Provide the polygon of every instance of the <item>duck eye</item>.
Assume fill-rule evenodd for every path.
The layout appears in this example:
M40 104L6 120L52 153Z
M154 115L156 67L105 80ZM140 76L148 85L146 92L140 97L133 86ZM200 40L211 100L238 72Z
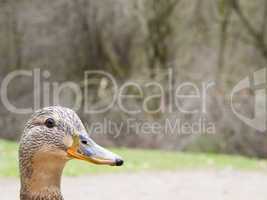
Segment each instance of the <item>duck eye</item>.
M50 118L49 118L45 121L45 125L49 128L53 128L55 126L55 122L54 119Z

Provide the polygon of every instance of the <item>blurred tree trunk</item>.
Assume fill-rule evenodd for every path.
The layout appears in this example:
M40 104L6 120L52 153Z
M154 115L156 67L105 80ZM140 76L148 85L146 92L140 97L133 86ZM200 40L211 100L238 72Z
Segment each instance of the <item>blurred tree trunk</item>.
M7 48L8 58L5 59L7 59L8 67L12 69L21 69L23 64L22 51L22 34L19 29L18 18L18 9L20 5L20 4L13 0L10 1L6 2L6 21L7 27L5 31L7 36Z
M180 0L151 0L147 1L148 7L146 11L149 14L145 14L146 18L147 31L146 52L148 60L148 65L150 69L150 78L153 79L155 78L157 68L163 68L163 69L168 67L168 63L171 62L170 57L171 53L168 47L169 47L174 31L174 28L171 19L176 9L176 7Z
M221 18L220 27L220 35L219 44L218 63L218 69L216 75L216 80L217 88L223 89L220 87L222 86L221 81L222 83L222 74L224 71L225 59L225 55L228 39L228 27L229 29L232 13L232 8L230 5L230 1L232 0L222 0L219 4L218 6L220 11Z

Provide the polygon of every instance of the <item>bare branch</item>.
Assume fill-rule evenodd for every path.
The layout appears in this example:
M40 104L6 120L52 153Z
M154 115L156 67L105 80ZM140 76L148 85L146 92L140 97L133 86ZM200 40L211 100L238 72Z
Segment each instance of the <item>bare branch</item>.
M263 32L258 31L253 27L251 23L245 16L240 6L239 1L240 0L232 0L232 5L234 10L235 10L241 21L244 25L250 35L254 38L255 44L259 49L266 60L267 60L267 47L264 41L265 41L264 36L262 33Z
M263 35L264 39L265 42L266 27L267 29L266 25L267 27L267 1L265 1L264 10L264 14L262 23L262 27L261 34Z

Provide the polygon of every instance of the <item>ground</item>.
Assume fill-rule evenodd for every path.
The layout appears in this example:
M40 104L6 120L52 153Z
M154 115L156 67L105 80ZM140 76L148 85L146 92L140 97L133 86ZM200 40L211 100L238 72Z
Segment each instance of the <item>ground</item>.
M85 200L89 199L98 200L154 200L170 199L171 200L193 200L197 199L204 200L249 200L253 199L260 200L266 200L267 194L266 185L267 187L267 174L264 172L240 171L229 169L220 170L184 170L164 172L133 172L99 175L95 175L75 177L64 177L62 182L63 184L62 190L66 200ZM19 180L12 178L0 178L0 188L1 200L18 200Z

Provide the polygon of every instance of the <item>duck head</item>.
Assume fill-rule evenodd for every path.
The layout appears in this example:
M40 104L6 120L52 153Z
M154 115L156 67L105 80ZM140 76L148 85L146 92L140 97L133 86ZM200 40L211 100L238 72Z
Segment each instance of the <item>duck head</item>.
M120 166L124 163L121 157L98 145L90 138L81 120L73 110L67 108L56 106L55 106L42 109L35 112L26 124L24 131L21 138L19 152L19 156L21 180L21 200L24 195L26 199L32 199L28 196L38 196L43 195L48 191L58 191L55 193L59 193L61 175L66 162L72 159L84 160L94 164L103 165Z

